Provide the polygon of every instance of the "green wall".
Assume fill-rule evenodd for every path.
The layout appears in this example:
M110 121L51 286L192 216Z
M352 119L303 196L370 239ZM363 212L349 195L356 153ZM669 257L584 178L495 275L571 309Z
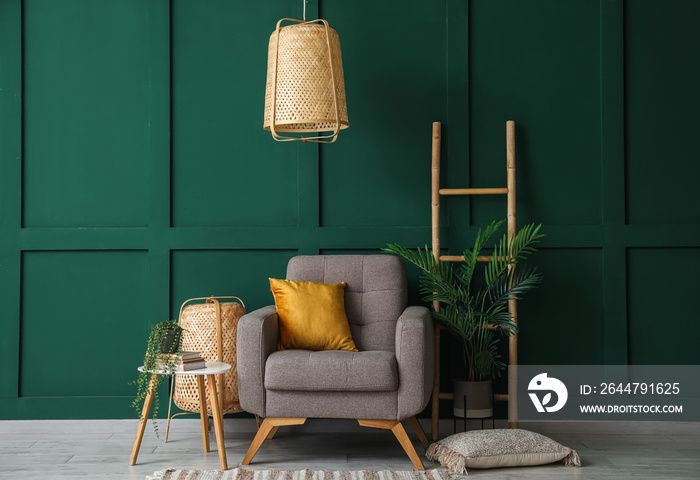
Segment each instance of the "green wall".
M430 243L430 123L443 121L443 186L505 186L504 121L517 121L518 223L541 222L548 236L532 260L546 273L545 284L521 304L520 362L552 364L700 364L693 333L698 317L692 302L700 289L700 211L695 185L700 169L695 137L700 129L700 4L693 0L440 0L385 0L360 8L356 2L309 0L307 18L325 17L341 37L351 127L332 145L277 143L261 128L268 38L278 18L301 16L301 1L157 0L0 0L0 417L5 418L128 418L134 388L128 385L140 363L150 325L175 316L184 299L212 295L239 295L250 310L272 303L266 278L284 275L287 260L295 254L374 253L391 241L414 247ZM443 198L443 246L453 254L470 244L478 227L506 215L503 198ZM417 271L409 269L410 292L417 303ZM458 356L447 348L443 378Z

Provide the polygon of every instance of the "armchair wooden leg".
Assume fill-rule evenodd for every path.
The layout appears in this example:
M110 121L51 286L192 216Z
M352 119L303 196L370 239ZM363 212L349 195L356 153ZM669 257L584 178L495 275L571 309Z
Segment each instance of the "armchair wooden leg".
M267 417L264 420L252 442L241 464L244 465L249 465L255 455L264 441L267 439L272 438L280 426L293 425L300 425L305 423L306 418Z
M424 470L425 468L416 451L401 422L394 420L376 420L358 419L358 423L362 426L392 430L395 436L413 463L416 469L420 470Z
M272 428L266 438L266 440L271 440L279 429L279 426L276 426Z
M425 433L420 424L417 418L414 416L407 419L409 424L417 435L419 439L422 443L429 443Z

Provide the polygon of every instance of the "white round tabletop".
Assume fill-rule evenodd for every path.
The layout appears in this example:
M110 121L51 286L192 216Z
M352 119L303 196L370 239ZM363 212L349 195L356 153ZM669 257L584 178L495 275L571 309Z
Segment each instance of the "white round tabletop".
M176 375L214 375L226 373L232 368L230 364L219 362L212 362L206 361L206 368L184 371L167 372L162 370L148 370L149 373L165 375L173 374ZM141 372L145 371L144 365L137 368Z

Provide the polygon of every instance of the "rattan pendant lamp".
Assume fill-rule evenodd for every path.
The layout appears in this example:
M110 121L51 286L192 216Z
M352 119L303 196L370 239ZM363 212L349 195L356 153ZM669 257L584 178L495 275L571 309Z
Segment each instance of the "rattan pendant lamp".
M271 131L272 137L278 141L298 141L322 143L334 143L341 129L349 128L340 44L337 32L331 28L325 19L306 21L305 0L304 5L304 20L286 18L279 20L269 42L266 92L265 99L264 129ZM294 24L281 27L283 21L295 22ZM298 136L285 136L280 134L298 134Z

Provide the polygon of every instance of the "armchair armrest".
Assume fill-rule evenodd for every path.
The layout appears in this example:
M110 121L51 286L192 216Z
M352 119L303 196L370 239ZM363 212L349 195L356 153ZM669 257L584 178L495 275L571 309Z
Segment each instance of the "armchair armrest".
M241 406L245 411L265 417L265 390L264 386L265 366L267 358L271 353L277 350L278 338L278 318L276 309L273 305L258 309L241 317L237 327L237 367L239 391L239 398Z
M429 310L424 307L413 306L406 308L397 321L395 341L399 378L398 401L398 421L413 416L419 413L426 407L432 392L434 377L434 333L432 317Z

